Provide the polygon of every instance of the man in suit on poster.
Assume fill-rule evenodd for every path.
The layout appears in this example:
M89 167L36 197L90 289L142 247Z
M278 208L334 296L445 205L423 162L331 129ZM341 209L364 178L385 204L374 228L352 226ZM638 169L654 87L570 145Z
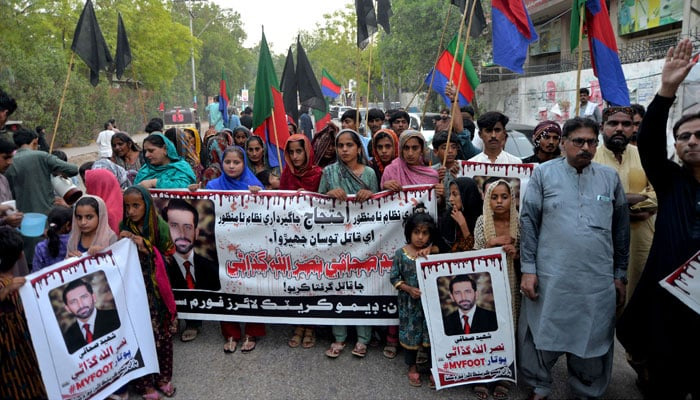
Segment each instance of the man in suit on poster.
M166 267L172 288L177 289L195 289L216 291L220 290L219 272L218 263L196 254L194 250L194 244L199 234L198 222L199 218L197 209L188 202L181 199L170 199L166 208L163 209L163 216L168 224L171 237L176 249L172 262ZM182 341L190 341L196 338L201 322L196 320L185 320L186 327L181 336Z
M477 292L477 287L476 282L467 275L458 275L451 280L449 287L450 293L450 297L457 306L457 310L443 317L443 321L445 333L447 336L470 334L494 331L498 329L496 314L495 312L476 306Z
M66 345L69 353L73 353L84 346L97 340L106 334L115 330L120 327L120 322L117 310L100 310L95 307L96 297L93 291L92 285L86 282L81 279L77 279L69 283L63 292L62 297L66 311L75 316L76 320L63 334Z

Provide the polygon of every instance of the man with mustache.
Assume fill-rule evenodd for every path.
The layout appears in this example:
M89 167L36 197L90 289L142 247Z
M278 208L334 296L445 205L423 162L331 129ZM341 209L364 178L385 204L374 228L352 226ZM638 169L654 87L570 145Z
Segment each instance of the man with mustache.
M561 129L558 123L554 121L547 120L541 122L535 127L533 135L534 149L534 154L531 156L523 159L523 163L543 163L552 159L559 157L561 154L560 144L561 140Z
M636 365L645 398L684 399L690 393L693 399L700 398L697 361L700 356L700 315L661 286L658 282L669 275L690 259L700 248L700 114L697 110L681 117L673 126L672 132L677 156L682 162L681 166L667 159L667 122L679 88L697 62L693 57L693 43L687 38L668 50L661 73L661 86L647 110L639 130L639 152L645 172L656 191L659 201L655 234L646 265L635 290L617 324L617 337ZM690 367L674 368L679 356L693 361ZM694 274L689 267L687 274Z
M476 282L467 275L458 275L452 279L449 286L451 299L458 308L457 310L442 318L446 336L471 334L494 331L498 329L497 320L495 312L476 306L478 295Z
M64 339L69 353L73 353L84 346L95 341L120 327L120 322L117 310L100 310L95 307L96 298L91 284L81 279L77 279L69 283L64 290L62 296L65 310L75 317L76 321L63 333Z
M522 377L533 389L529 399L544 399L550 394L552 385L551 368L562 355L566 355L572 398L597 398L604 394L611 379L616 305L624 304L626 271L629 252L629 217L625 193L618 174L610 167L592 162L598 142L598 124L591 119L577 117L565 122L562 131L564 157L552 160L535 168L522 201L520 213L521 239L521 292L524 296L518 327L518 359Z
M604 143L599 145L593 160L601 164L609 166L617 171L626 194L630 217L630 257L627 271L626 302L630 299L645 265L654 234L655 216L657 208L656 195L644 172L637 147L628 144L635 130L634 121L635 110L630 107L610 107L605 109L602 116L603 122L602 126Z
M522 163L521 159L504 151L505 144L508 136L506 126L509 120L507 116L499 112L492 111L485 113L478 118L477 123L479 130L479 136L483 142L483 151L468 160L470 161L486 163L507 164L518 164Z
M218 264L207 259L194 252L194 244L199 234L198 222L199 216L196 208L186 201L181 199L171 199L162 214L168 224L171 238L175 246L176 251L173 255L173 260L168 266L167 270L171 285L173 289L208 290L216 291L220 290L220 284L218 272ZM183 342L194 340L201 325L201 320L185 320L185 329L180 337Z

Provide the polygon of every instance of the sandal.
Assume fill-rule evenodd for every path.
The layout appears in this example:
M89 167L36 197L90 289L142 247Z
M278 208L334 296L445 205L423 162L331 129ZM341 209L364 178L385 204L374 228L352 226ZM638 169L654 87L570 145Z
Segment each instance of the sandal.
M366 356L367 350L367 345L359 342L357 342L352 351L352 354L358 357L363 358Z
M509 394L510 386L507 384L502 382L498 382L495 386L492 395L494 399L499 400L505 400L509 399L510 392Z
M256 348L256 338L253 336L246 335L246 336L241 347L241 352L244 353L248 353L252 351Z
M197 336L198 332L198 328L186 328L183 332L181 336L181 341L184 342L188 342L194 340Z
M473 391L476 397L480 400L484 400L488 399L489 395L489 391L487 386L483 385L476 385L473 387Z
M293 336L288 340L288 346L292 348L298 348L302 341L302 335L304 335L304 328L300 326L299 326L295 328Z
M156 389L151 387L148 389L152 390L149 392L147 388L147 392L141 395L142 398L148 400L162 400L162 397L159 392L155 390Z
M171 326L170 324L169 330L171 334L175 334L178 332L179 328L179 320L176 318L171 321Z
M224 354L225 353L235 353L237 346L238 342L237 341L234 337L229 337L223 347Z
M396 357L397 353L397 346L393 344L388 344L384 347L383 351L383 355L387 358L389 359L393 359Z
M345 348L346 344L343 342L333 342L330 346L328 350L326 350L325 355L329 357L330 358L337 358L343 350Z
M314 347L316 339L315 338L315 333L313 328L306 328L304 331L304 335L302 343L302 347L306 349L308 349Z
M420 387L422 386L422 382L420 376L420 375L417 371L411 372L409 369L408 375L409 385L415 387Z
M165 396L169 398L174 396L176 392L176 388L173 386L172 382L169 382L165 383L161 383L159 387L159 389L163 394Z

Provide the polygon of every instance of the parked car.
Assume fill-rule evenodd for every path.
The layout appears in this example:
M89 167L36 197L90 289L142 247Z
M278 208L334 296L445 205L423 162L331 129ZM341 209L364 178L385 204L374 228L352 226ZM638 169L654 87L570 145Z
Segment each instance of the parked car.
M508 138L505 147L505 151L521 159L526 158L534 154L533 146L534 146L525 133L516 130L512 130L508 129Z

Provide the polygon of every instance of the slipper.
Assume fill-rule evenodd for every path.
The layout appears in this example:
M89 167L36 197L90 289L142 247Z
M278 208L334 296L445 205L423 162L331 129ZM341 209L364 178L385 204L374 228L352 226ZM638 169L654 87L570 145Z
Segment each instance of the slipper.
M410 385L414 387L422 387L422 383L419 372L408 372L408 376L409 384Z
M247 335L245 338L241 347L241 352L244 353L248 353L252 351L256 348L256 338L252 336Z
M238 342L232 337L229 337L226 343L225 343L223 347L223 351L226 353L235 353L237 346Z
M397 349L396 345L392 344L388 344L384 347L383 351L383 355L387 358L389 359L393 359L396 357L397 353Z
M352 354L358 357L363 358L366 356L367 350L367 345L359 342L357 342L352 351Z
M476 385L473 387L473 391L476 397L480 400L484 400L488 399L489 395L489 391L487 386L483 385Z
M347 345L343 342L333 342L329 348L324 354L330 358L337 358L345 347Z
M306 349L308 349L314 347L316 341L315 337L315 333L313 328L306 328L304 332L304 335L302 343L302 347Z
M176 388L173 386L172 382L166 382L168 383L163 383L159 386L159 390L163 393L163 395L169 398L173 397L174 396L176 392Z
M499 400L505 400L509 399L510 395L509 391L510 387L506 384L500 382L495 385L492 395L494 399Z
M297 348L302 342L302 336L304 333L304 328L299 326L295 328L293 336L288 340L288 346L291 348Z
M186 328L183 332L181 336L181 341L184 342L188 342L194 340L197 336L198 332L198 328Z

